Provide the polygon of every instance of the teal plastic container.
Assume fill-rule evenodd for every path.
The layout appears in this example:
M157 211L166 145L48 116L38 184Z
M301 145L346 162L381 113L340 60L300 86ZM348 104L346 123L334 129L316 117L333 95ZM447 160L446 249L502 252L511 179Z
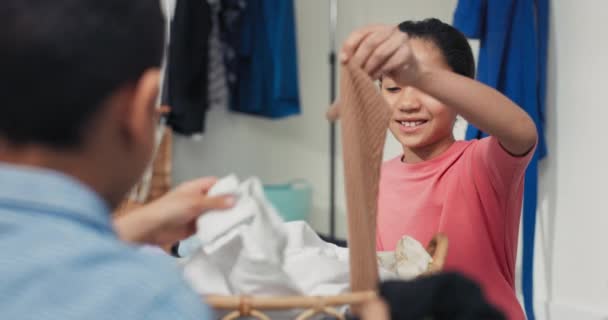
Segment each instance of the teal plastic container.
M309 182L302 180L296 180L283 184L264 184L264 191L267 198L279 212L285 221L290 221L307 220L310 214L312 205L312 188Z

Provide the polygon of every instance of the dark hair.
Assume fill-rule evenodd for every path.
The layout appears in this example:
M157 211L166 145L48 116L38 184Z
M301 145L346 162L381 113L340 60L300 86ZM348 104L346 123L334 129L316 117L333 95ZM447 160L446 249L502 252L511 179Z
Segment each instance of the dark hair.
M159 66L162 59L164 40L164 20L158 0L1 0L0 5L0 101L2 105L0 117L0 135L13 144L37 143L58 148L77 147L80 143L86 126L99 111L104 100L120 87L138 79L146 69Z
M407 34L412 38L416 38L426 40L432 42L440 51L453 72L471 78L475 78L475 63L472 50L466 38L462 33L452 26L434 18L418 21L406 21L399 24L399 29Z

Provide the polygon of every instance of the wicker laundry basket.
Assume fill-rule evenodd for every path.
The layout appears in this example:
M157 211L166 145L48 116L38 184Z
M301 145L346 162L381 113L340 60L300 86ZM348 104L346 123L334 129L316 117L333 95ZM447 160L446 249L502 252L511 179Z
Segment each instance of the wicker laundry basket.
M271 319L267 312L289 310L298 310L299 312L295 319L298 320L306 320L318 315L324 315L339 319L344 319L344 315L338 311L338 307L348 305L356 307L377 298L377 294L375 290L367 290L331 296L291 296L287 297L237 296L222 296L212 295L205 297L205 302L218 311L228 312L221 320L232 320L240 318L253 318L263 320L267 320ZM427 250L433 258L425 275L434 273L442 270L445 259L448 249L448 238L441 234L436 234L427 247Z

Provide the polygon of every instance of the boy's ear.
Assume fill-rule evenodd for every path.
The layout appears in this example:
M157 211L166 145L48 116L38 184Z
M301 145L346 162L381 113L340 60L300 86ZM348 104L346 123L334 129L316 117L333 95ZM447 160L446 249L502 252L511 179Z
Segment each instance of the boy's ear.
M141 139L147 139L150 131L154 126L158 114L155 107L159 90L160 72L159 68L153 68L145 71L132 88L131 94L124 108L123 128L129 140L136 142L141 142Z

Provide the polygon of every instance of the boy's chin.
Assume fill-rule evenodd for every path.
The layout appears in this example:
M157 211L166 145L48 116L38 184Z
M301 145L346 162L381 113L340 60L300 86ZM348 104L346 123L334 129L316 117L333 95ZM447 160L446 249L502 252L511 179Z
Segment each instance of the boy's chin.
M413 136L415 137L400 137L400 139L398 139L403 147L405 147L409 149L418 149L426 147L430 145L431 143L427 140L429 139L424 139L421 137L417 137Z

